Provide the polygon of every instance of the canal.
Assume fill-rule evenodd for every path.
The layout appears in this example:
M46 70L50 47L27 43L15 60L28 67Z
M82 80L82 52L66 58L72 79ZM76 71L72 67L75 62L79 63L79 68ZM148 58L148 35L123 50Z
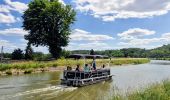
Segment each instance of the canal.
M113 76L113 81L103 82L92 85L79 88L73 87L69 87L61 86L60 83L60 79L62 76L62 72L53 72L43 73L31 74L15 76L0 76L0 100L106 100L112 97L113 94L118 92L123 94L129 91L131 91L146 87L147 85L155 83L160 82L163 80L170 79L170 61L169 61L152 60L150 63L137 65L127 65L117 66L111 67L111 73L116 76Z

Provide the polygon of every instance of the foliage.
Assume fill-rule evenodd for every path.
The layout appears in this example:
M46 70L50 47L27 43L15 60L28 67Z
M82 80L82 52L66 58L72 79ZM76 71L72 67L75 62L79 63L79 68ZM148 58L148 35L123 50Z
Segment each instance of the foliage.
M32 60L33 58L33 49L32 49L30 44L28 44L25 51L25 59L28 60Z
M162 81L164 82L158 84L154 84L143 90L137 91L130 93L126 94L128 95L124 97L122 96L113 96L113 99L111 100L115 100L116 97L116 100L125 100L123 99L128 100L170 100L170 81L168 80L165 81Z
M70 51L65 50L64 48L61 53L61 57L67 58L65 57L67 57L71 54Z
M123 57L138 58L144 58L148 57L151 58L155 58L159 60L170 60L170 43L169 45L165 45L161 47L153 49L148 50L137 48L129 48L117 50L109 50L99 51L95 51L95 54L103 55L107 55L107 56L119 58ZM68 51L63 49L61 53L61 57L62 57L66 58L65 57L71 54L89 54L90 51L88 50L80 50ZM49 60L52 56L49 54L44 54L41 52L34 52L33 55L33 60ZM11 58L12 55L9 53L4 53L4 57L7 58Z
M19 60L23 59L23 51L22 50L18 48L19 49L15 49L12 54L12 59L15 60Z
M10 53L5 53L3 54L4 58L12 58L12 54Z
M28 8L24 13L23 18L23 26L25 30L29 31L29 35L25 35L25 39L29 41L29 43L35 46L39 46L39 45L43 46L47 46L49 48L49 52L51 53L54 58L59 58L62 50L62 47L67 46L69 41L69 35L71 34L70 25L75 21L75 17L76 13L75 12L71 7L70 5L64 5L56 0L34 0L29 3Z
M92 48L90 51L90 55L95 55L94 50Z
M111 50L99 51L95 51L95 54L104 55L106 55L110 57L125 57L140 58L144 58L148 57L153 58L170 58L170 44L168 45L164 45L161 47L160 47L153 49L148 50L144 49L136 48L125 48L118 50ZM79 54L88 54L89 52L89 50L74 50L76 51L71 51L72 54L78 53Z
M0 71L3 71L11 69L32 69L37 68L54 67L59 67L57 66L63 67L63 66L65 67L69 65L69 66L76 67L77 64L81 65L82 68L84 64L84 60L82 59L78 60L68 59L57 59L59 60L49 61L23 61L15 62L7 64L0 64ZM110 63L110 65L114 65L131 64L140 64L149 62L149 59L143 58L120 58L116 59L112 59ZM96 59L97 66L99 67L103 65L104 64L108 65L107 64L109 63L109 59ZM89 64L92 63L92 59L87 59L86 62L87 63Z
M40 61L46 61L50 59L51 58L51 54L44 54L41 52L34 52L33 55L33 60Z

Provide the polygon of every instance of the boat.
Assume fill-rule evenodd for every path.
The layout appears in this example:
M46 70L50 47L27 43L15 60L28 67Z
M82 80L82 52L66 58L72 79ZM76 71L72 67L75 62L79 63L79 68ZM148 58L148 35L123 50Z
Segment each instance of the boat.
M110 68L103 68L99 69L93 70L89 72L79 71L77 71L69 69L70 70L64 70L63 73L63 78L61 80L61 84L64 85L78 87L80 87L93 84L104 81L111 80L113 75L111 75L110 70ZM73 58L77 59L78 57L78 59L83 58L83 59L90 58L108 58L107 56L97 55L91 55L77 54L73 54L75 55L71 55L67 58ZM85 65L85 61L84 59L84 63Z

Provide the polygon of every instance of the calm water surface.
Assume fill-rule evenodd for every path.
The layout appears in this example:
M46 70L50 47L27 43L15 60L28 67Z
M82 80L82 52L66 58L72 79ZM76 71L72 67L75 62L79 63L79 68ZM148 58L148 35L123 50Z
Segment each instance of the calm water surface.
M145 87L150 84L160 82L163 80L170 79L170 61L159 61L154 60L147 64L135 65L130 65L116 66L111 68L111 73L116 76L113 76L113 80L109 82L103 82L101 83L88 86L79 88L69 87L65 87L60 85L60 79L62 76L62 72L56 72L42 73L25 75L15 76L1 76L0 79L0 100L106 100L112 96L114 92L118 91L122 93L133 90L136 90L140 88Z

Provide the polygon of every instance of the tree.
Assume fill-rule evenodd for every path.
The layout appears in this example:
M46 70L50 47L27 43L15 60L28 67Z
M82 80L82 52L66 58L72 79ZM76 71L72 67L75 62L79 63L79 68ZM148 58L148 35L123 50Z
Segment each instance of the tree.
M72 9L70 5L64 5L59 2L57 1L59 0L34 0L29 3L28 8L24 13L24 14L22 17L24 21L23 22L23 26L24 30L30 31L28 35L25 35L25 39L29 41L29 43L35 46L46 46L49 48L49 52L51 53L54 58L59 58L63 47L67 46L69 41L69 36L71 33L71 29L70 31L71 24L73 24L75 20L75 16L76 14L74 10Z
M12 53L12 59L17 60L19 60L23 58L23 51L22 50L18 48L19 49L15 49Z
M63 49L61 53L61 56L64 57L64 58L69 56L70 55L70 51L68 51L64 49Z
M90 55L95 55L94 50L92 48L90 51Z
M28 60L32 60L33 58L33 49L32 49L30 44L28 44L25 50L25 59Z

